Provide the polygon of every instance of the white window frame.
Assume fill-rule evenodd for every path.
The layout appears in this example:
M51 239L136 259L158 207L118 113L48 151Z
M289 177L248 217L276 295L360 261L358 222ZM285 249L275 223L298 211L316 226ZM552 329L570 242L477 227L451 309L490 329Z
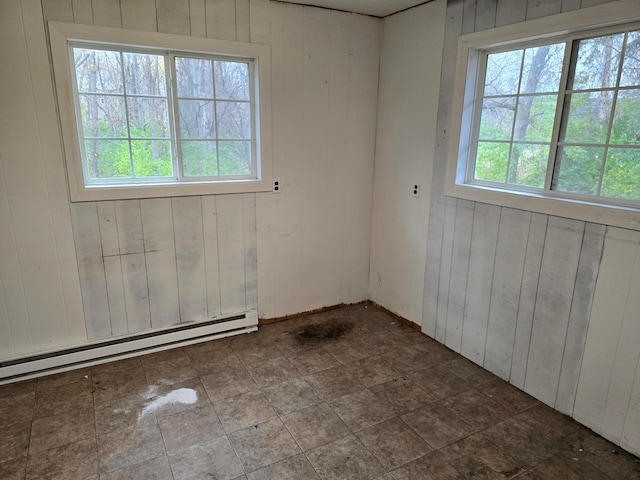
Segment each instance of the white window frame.
M271 72L270 47L267 45L202 38L59 22L49 22L49 28L52 56L70 196L71 202L219 194L244 193L268 191L272 190L271 123ZM256 109L254 140L256 147L256 176L250 179L208 179L183 181L170 179L165 182L114 184L107 182L86 184L83 172L83 162L80 147L74 96L76 91L70 58L70 45L78 43L89 44L97 49L101 46L114 47L124 50L146 48L169 51L173 54L209 57L213 55L251 61L254 66L254 84L252 108Z
M474 148L473 144L476 101L476 90L482 70L480 60L482 50L502 48L507 49L512 44L515 48L528 42L552 43L554 39L562 42L568 37L582 32L640 21L640 3L636 0L620 0L615 2L465 35L459 37L456 61L456 71L453 88L453 98L445 190L447 196L598 223L640 230L640 207L608 204L596 197L592 200L576 199L559 192L533 192L526 189L516 190L479 184L468 180L468 170Z

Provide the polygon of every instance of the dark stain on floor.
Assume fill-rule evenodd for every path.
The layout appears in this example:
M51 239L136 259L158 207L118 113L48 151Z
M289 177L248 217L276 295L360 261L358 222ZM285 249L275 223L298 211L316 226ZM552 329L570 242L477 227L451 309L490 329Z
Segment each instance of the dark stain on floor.
M331 320L320 324L315 324L309 325L293 332L292 333L300 344L307 345L313 345L331 342L336 340L348 333L353 329L353 325L351 322L335 320Z

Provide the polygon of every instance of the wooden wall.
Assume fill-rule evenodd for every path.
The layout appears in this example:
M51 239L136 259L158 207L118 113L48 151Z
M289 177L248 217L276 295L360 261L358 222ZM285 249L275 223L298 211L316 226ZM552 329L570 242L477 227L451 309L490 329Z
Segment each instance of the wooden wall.
M425 245L426 241L435 137L446 4L446 0L438 0L383 19L383 26L375 162L375 176L372 221L369 291L370 299L404 318L419 324L422 318L422 296L424 288ZM419 185L419 196L412 195L415 183Z
M0 4L0 57L7 66L0 74L1 133L0 144L0 358L8 358L126 333L255 308L261 318L279 317L330 305L366 300L367 293L380 22L371 17L261 0L3 0ZM272 48L273 169L282 186L281 193L207 196L69 204L44 23L49 20L63 21L269 44Z
M612 293L619 288L625 293L634 288L632 272L636 265L618 252L620 231L601 225L445 197L444 184L456 48L459 35L607 2L593 0L448 0L443 60L425 271L425 281L422 326L424 332L561 412L571 415L634 453L640 452L640 421L638 417L640 398L640 383L634 380L640 351L638 329L640 317L632 313L635 298L632 294L622 299ZM607 332L613 315L616 333ZM623 339L617 335L623 330L628 335ZM618 313L608 311L613 304Z

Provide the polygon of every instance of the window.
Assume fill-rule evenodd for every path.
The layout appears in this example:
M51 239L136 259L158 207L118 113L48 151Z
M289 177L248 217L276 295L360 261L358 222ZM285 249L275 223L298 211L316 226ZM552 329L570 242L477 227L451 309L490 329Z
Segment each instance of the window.
M268 107L268 50L266 46L56 23L52 21L50 31L72 201L257 191L270 190Z
M640 215L640 23L614 21L603 27L601 19L625 13L625 19L633 18L623 6L640 15L639 7L628 2L616 3L557 16L553 22L541 20L461 37L456 85L462 93L454 111L455 128L461 133L452 146L453 155L448 174L449 194L465 198L622 226L637 226ZM598 28L590 28L597 21Z

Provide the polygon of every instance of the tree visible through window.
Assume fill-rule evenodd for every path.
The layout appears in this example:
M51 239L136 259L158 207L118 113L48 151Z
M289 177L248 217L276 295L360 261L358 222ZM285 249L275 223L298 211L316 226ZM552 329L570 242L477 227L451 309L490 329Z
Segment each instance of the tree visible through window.
M476 105L475 134L468 173L469 182L527 191L556 191L572 198L595 197L626 201L640 201L640 29L507 50L492 50L484 52Z
M85 180L86 184L121 184L212 179L233 179L256 178L255 147L255 109L253 103L252 61L210 56L189 56L168 52L111 50L82 45L71 47L77 93L76 106Z

